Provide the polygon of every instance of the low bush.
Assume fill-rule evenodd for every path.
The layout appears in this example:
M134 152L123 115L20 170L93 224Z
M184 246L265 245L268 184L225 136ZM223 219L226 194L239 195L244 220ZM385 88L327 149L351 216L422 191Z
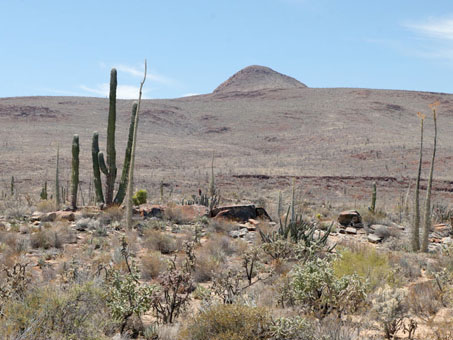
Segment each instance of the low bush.
M66 290L61 290L51 286L31 290L23 299L10 301L4 306L3 316L0 320L0 333L7 339L27 339L31 340L52 339L106 339L107 325L112 323L107 312L102 290L91 282L83 285L75 285Z
M145 255L141 260L141 270L142 278L148 280L152 279L156 279L159 275L162 272L166 269L167 265L165 260L164 260L159 252L155 252Z
M179 334L179 340L258 340L265 339L265 335L271 323L271 318L265 309L236 304L221 304L215 305L200 313L190 320L182 329Z
M144 246L149 249L159 251L163 254L170 254L177 251L180 247L179 242L172 236L160 231L148 229L144 233Z
M395 279L393 271L391 267L387 256L378 252L374 248L368 247L356 247L353 249L349 249L345 248L339 249L339 255L333 263L334 275L339 278L348 275L357 274L364 282L367 281L369 289L372 290L387 283L393 283Z
M347 275L339 277L336 276L330 262L326 259L317 258L302 265L295 266L291 272L291 280L290 285L292 289L292 295L296 303L308 313L312 313L316 317L321 319L332 313L335 313L340 316L345 312L355 312L364 303L366 295L366 286L357 274Z
M138 190L132 198L134 205L138 205L143 204L147 202L147 191L145 190Z

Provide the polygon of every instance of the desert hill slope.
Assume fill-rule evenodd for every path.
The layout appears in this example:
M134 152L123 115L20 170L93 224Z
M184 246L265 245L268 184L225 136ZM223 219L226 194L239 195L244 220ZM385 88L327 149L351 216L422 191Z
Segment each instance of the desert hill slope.
M367 200L370 177L380 178L383 186L396 182L403 192L416 172L418 151L419 122L416 113L420 111L427 113L425 143L425 161L429 160L432 142L432 122L428 105L439 100L439 148L435 171L436 178L446 181L453 179L453 95L440 93L344 88L309 88L296 80L264 67L251 66L237 73L210 94L174 99L144 100L140 119L137 152L137 186L156 190L162 180L177 192L189 194L205 184L211 156L215 151L218 180L226 192L246 190L247 184L264 187L271 194L277 187L291 183L286 176L310 176L300 180L302 193L309 198L337 199L341 197ZM0 187L7 189L11 175L15 176L20 186L38 189L45 179L53 182L56 150L60 144L64 179L69 178L71 140L73 134L80 134L81 152L82 185L87 189L91 173L91 139L93 131L100 131L100 149L105 149L108 99L77 97L17 97L13 98L0 98L0 177L4 183ZM117 163L123 161L132 101L119 99L117 110ZM442 192L448 196L451 184L444 181ZM425 165L425 175L429 168Z
M279 89L302 88L308 87L306 85L293 78L275 71L270 68L256 65L252 65L245 68L236 73L216 88L213 93L217 93L237 91L241 92L268 89Z

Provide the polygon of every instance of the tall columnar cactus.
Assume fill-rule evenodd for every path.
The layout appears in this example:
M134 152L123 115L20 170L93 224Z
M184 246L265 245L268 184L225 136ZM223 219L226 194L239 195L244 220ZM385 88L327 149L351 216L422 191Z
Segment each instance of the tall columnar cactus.
M15 189L15 185L14 176L12 176L11 179L10 188L11 196L14 196Z
M98 155L100 169L106 175L106 180L105 203L110 206L113 202L113 195L115 182L117 173L116 162L115 137L116 121L116 101L117 79L117 70L113 68L111 71L110 81L109 104L109 110L107 132L107 160L105 161L103 153L101 151Z
M72 161L71 184L71 205L73 210L77 210L77 196L79 184L79 154L80 150L79 143L79 138L78 134L73 136L72 149Z
M423 148L423 142L424 122L425 116L418 111L418 115L420 119L420 142L419 161L417 177L415 189L414 210L414 216L412 238L411 236L412 250L417 252L420 248L419 230L420 228L420 215L419 194L420 184L422 164Z
M100 203L104 203L104 198L103 194L101 177L100 173L99 160L99 135L97 131L96 130L93 134L92 141L92 155L93 173L95 192L96 198L96 202Z
M134 130L136 122L137 108L137 103L134 103L132 109L130 126L129 127L129 132L127 145L125 153L124 163L120 182L117 193L115 197L114 204L121 204L123 201L126 195L128 180L129 171L131 162L131 155L133 144L134 134ZM138 124L138 118L137 121Z
M371 199L371 202L370 211L374 213L376 208L376 203L377 193L376 182L373 182L372 201Z
M99 203L105 203L108 205L116 204L120 205L123 202L126 192L131 155L132 144L137 106L133 106L129 131L128 143L127 145L120 184L116 195L114 198L114 187L117 174L115 142L116 108L117 70L112 68L110 82L109 111L107 133L107 159L105 160L103 153L99 151L99 136L98 132L94 132L92 142L92 155L94 183L96 194L96 201ZM105 198L102 187L102 182L100 174L101 170L106 176L105 193Z
M435 158L437 142L437 117L436 108L439 103L435 103L430 105L432 109L433 114L434 128L434 133L433 150L430 170L427 189L425 204L425 209L424 224L422 242L422 251L427 253L428 249L429 238L429 234L431 227L431 196L433 176Z

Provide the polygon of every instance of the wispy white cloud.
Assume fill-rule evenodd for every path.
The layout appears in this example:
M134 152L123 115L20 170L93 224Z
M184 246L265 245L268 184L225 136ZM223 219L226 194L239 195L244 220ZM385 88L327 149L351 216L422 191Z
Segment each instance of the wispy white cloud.
M405 23L402 25L411 30L424 36L445 40L453 40L453 17L446 18L430 18L423 23Z
M187 94L183 94L182 97L187 97L200 95L200 93L185 93Z
M411 41L410 45L406 47L406 52L419 57L424 58L444 60L450 63L453 62L453 15L452 15L441 18L430 17L420 22L406 22L402 24L402 26L414 33L417 39Z
M116 64L112 66L115 67L118 71L119 72L125 73L131 76L139 78L143 78L144 73L144 69L142 68L124 64ZM148 69L147 76L147 80L167 85L172 85L176 82L175 81L169 77L161 75L155 72L149 71Z
M122 99L138 99L139 91L139 86L123 85L117 85L117 98ZM110 87L109 83L103 83L94 88L83 85L80 86L81 89L86 92L104 97L107 97L109 94L109 87ZM149 92L145 89L143 89L143 98L146 99L146 93Z

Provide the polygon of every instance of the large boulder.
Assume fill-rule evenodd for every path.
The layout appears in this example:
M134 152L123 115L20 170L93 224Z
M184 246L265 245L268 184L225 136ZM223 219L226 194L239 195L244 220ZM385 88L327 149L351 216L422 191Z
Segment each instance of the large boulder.
M341 225L346 227L349 226L353 226L357 227L361 225L362 221L361 217L358 211L354 210L347 210L349 211L344 211L339 214L338 221Z
M264 208L257 208L253 205L238 205L236 206L229 206L214 208L211 212L211 217L218 219L222 218L236 221L241 222L246 222L250 219L255 219L259 218L263 219L270 220L270 218Z

